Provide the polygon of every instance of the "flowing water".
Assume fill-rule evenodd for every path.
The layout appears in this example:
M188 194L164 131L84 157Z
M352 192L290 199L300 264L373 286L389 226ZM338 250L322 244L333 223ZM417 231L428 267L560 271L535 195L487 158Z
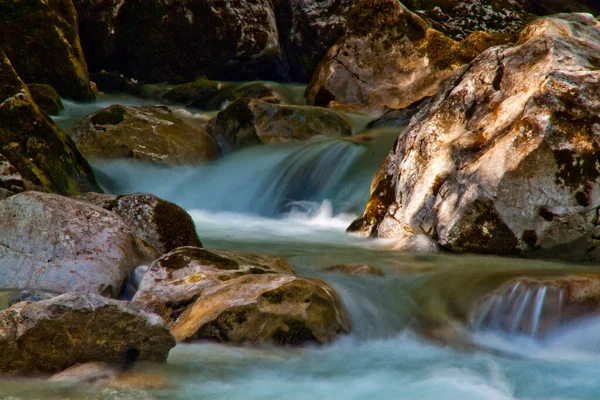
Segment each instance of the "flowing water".
M352 319L353 333L326 346L301 348L235 347L209 343L181 344L172 350L166 365L138 365L140 370L165 376L170 384L161 390L129 391L78 389L48 384L33 387L18 381L2 383L3 398L204 399L600 399L600 319L577 320L567 324L555 324L546 336L536 334L541 320L548 321L548 305L561 301L561 292L542 286L524 288L511 281L516 276L557 276L569 271L594 271L579 266L540 261L441 254L413 254L395 251L393 241L363 239L344 233L347 226L358 215L368 199L370 181L400 130L379 130L360 138L327 140L301 144L260 146L239 151L207 165L168 168L124 161L93 164L99 180L108 193L150 192L180 204L192 214L204 246L283 256L291 262L300 275L323 278L337 290ZM342 263L366 263L381 268L385 277L351 277L322 272L324 267ZM60 122L66 124L100 105L72 105ZM469 316L473 304L496 288L502 288L486 301L476 319ZM103 98L100 107L113 102L140 104L140 100L129 98ZM528 329L515 329L525 324Z

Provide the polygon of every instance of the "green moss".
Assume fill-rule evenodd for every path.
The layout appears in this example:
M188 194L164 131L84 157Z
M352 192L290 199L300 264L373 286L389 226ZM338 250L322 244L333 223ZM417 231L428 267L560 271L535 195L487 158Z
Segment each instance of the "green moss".
M284 294L283 290L279 289L269 291L265 292L260 296L265 299L270 303L273 304L280 304L283 302L284 298Z
M125 120L125 116L126 110L123 106L115 105L108 108L97 113L92 117L90 121L95 125L117 125Z
M290 318L287 318L283 321L287 328L278 327L273 334L272 338L275 343L281 345L290 345L295 346L310 342L318 342L312 331L308 326L306 321L302 318L298 317L294 317Z
M192 219L185 210L173 203L159 199L154 210L153 218L158 231L160 241L164 251L168 252L182 246L202 247L202 244L197 234L196 228Z

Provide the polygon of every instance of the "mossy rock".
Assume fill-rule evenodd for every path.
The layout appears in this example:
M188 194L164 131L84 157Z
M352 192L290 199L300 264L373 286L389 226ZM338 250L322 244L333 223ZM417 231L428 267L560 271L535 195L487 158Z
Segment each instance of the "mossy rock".
M179 104L183 104L189 107L204 109L206 109L209 102L214 95L221 89L222 85L218 82L205 79L202 79L191 82L175 86L164 95L163 99L169 102Z
M220 112L212 122L211 131L215 137L221 137L233 149L266 143L304 141L318 136L329 137L342 137L351 135L352 129L350 123L340 114L334 111L318 107L277 105L256 100L244 99L238 99Z
M27 88L17 75L5 54L0 51L0 132L0 153L22 177L25 189L52 192L63 194L75 194L84 191L100 191L90 167L69 137L48 117L41 112L34 102Z
M27 86L30 93L34 101L40 109L49 115L56 115L65 108L60 97L60 96L52 86L44 84L37 84L29 83Z
M119 159L132 159L170 165L189 164L196 164L217 158L219 154L219 149L214 139L204 130L186 123L165 106L131 106L113 105L79 120L70 130L70 134L83 154L88 158L96 160Z
M79 41L77 15L71 0L0 0L0 32L0 47L8 57L21 78L28 83L42 83L52 85L62 97L86 101L93 100L95 96L90 85L87 67Z

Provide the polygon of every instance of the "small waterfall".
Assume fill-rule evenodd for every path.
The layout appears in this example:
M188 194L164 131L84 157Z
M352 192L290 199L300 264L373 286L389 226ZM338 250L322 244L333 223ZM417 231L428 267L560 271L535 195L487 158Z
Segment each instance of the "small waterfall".
M524 280L509 281L502 286L486 300L474 314L478 315L471 327L476 331L499 331L509 335L524 335L534 338L544 337L549 331L561 324L561 311L563 307L564 293L563 288L539 282L528 282Z

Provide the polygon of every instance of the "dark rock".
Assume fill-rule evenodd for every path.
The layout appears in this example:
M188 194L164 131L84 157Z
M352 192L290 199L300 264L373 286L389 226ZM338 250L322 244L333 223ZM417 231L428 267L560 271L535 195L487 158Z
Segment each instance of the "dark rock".
M27 86L32 97L37 106L48 115L56 115L65 108L59 95L52 86L44 84L39 84L29 83Z
M36 302L50 299L59 295L60 294L45 291L37 290L22 290L11 296L8 303L9 307L21 302Z
M103 70L99 72L94 72L90 74L92 81L96 84L99 91L110 93L125 93L138 96L141 95L141 91L140 86L137 80L125 77L124 75L118 72L108 72Z
M324 272L335 273L344 275L355 276L385 276L382 270L376 267L366 264L338 264L340 265L335 265L324 268Z

